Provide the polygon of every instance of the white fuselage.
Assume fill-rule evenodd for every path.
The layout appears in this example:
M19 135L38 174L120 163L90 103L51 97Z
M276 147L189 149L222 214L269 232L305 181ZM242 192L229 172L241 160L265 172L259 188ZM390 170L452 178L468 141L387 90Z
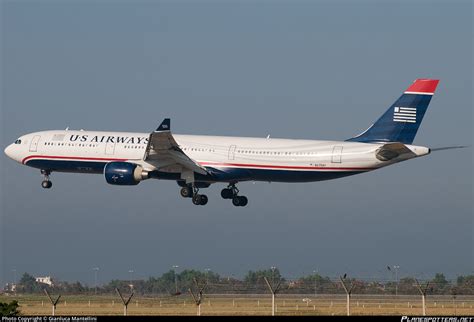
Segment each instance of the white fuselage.
M331 179L369 171L411 158L428 154L429 148L406 145L414 153L410 157L402 156L384 162L376 158L376 151L384 144L336 141L301 140L287 139L188 135L180 135L174 134L174 138L184 153L199 164L212 172L212 176L199 176L196 181L213 182L233 182L253 180L258 181L305 182ZM16 143L9 145L4 152L11 158L25 165L45 170L63 172L101 173L108 162L123 161L138 164L146 171L154 173L154 178L178 180L181 169L162 163L144 161L144 156L150 134L141 133L91 131L54 130L31 133L21 136Z

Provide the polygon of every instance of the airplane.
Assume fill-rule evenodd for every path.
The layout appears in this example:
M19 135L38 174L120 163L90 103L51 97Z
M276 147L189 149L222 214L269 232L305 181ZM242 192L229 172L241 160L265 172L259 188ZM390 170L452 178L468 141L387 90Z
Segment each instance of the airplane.
M416 79L375 123L362 133L344 141L333 141L215 136L172 134L168 117L151 133L134 133L122 132L55 130L36 132L23 135L5 149L5 154L21 164L40 169L43 176L42 187L48 189L52 187L50 176L52 172L89 173L103 174L108 184L125 186L136 185L147 179L175 180L181 188L181 197L190 198L195 205L206 205L209 197L198 192L214 183L226 183L227 187L221 191L221 198L232 200L233 206L245 206L249 203L247 197L239 194L237 183L246 181L287 182L301 183L334 179L368 172L400 162L427 155L433 150L427 147L411 145L439 82L437 79ZM458 147L445 147L438 150Z

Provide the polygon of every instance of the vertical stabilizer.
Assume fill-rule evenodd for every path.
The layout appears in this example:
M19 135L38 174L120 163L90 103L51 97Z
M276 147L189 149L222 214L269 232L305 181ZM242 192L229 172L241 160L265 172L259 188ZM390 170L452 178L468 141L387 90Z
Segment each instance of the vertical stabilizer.
M440 80L428 79L417 79L402 95L374 124L361 134L346 141L361 142L399 142L410 145L413 141L427 109L433 95Z

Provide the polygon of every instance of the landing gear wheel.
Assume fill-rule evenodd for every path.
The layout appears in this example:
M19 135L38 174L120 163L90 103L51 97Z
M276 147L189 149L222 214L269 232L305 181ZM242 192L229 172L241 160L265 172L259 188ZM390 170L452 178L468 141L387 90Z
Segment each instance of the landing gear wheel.
M221 197L224 199L232 199L233 197L233 193L232 189L228 188L226 188L221 191Z
M201 205L202 200L202 196L198 194L195 194L192 198L192 200L193 204L197 205Z
M241 206L241 198L238 196L234 196L236 197L233 197L232 201L233 205L237 207L240 206Z
M243 207L247 205L248 204L248 200L247 197L243 196L235 196L232 200L233 205L238 207L239 206Z
M238 196L239 190L235 185L235 183L229 183L228 187L222 190L221 193L222 198L227 199L232 199L232 202L234 206L245 206L249 203L247 197L243 196Z
M183 187L180 192L181 196L185 198L191 198L193 194L192 188L188 187Z
M52 182L48 180L46 180L42 181L42 184L41 184L43 188L48 189L50 189L52 186Z
M201 195L201 198L200 205L206 205L208 202L208 197L205 195Z
M41 169L41 174L43 175L44 179L41 184L43 188L48 189L50 189L52 187L52 183L49 178L51 171L49 170Z
M248 204L248 200L247 197L243 196L241 196L237 198L241 199L240 200L240 206L244 207Z

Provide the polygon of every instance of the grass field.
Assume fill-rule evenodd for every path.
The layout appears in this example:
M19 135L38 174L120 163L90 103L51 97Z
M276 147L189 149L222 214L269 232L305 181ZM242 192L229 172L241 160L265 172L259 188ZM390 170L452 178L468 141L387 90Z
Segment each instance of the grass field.
M281 295L276 298L276 315L346 315L346 300L345 295ZM201 315L271 315L271 295L240 295L213 295L205 296L201 306ZM413 296L353 295L351 302L351 315L422 315L421 296ZM56 309L56 315L123 315L123 305L119 297L110 295L90 296L65 295L61 297ZM190 296L182 296L176 297L133 297L128 307L128 315L197 315L197 307ZM458 296L455 300L450 296L427 296L426 315L474 315L474 296ZM39 295L25 295L9 296L1 295L0 302L8 302L14 300L19 300L21 315L51 315L52 309L49 299L45 296Z

